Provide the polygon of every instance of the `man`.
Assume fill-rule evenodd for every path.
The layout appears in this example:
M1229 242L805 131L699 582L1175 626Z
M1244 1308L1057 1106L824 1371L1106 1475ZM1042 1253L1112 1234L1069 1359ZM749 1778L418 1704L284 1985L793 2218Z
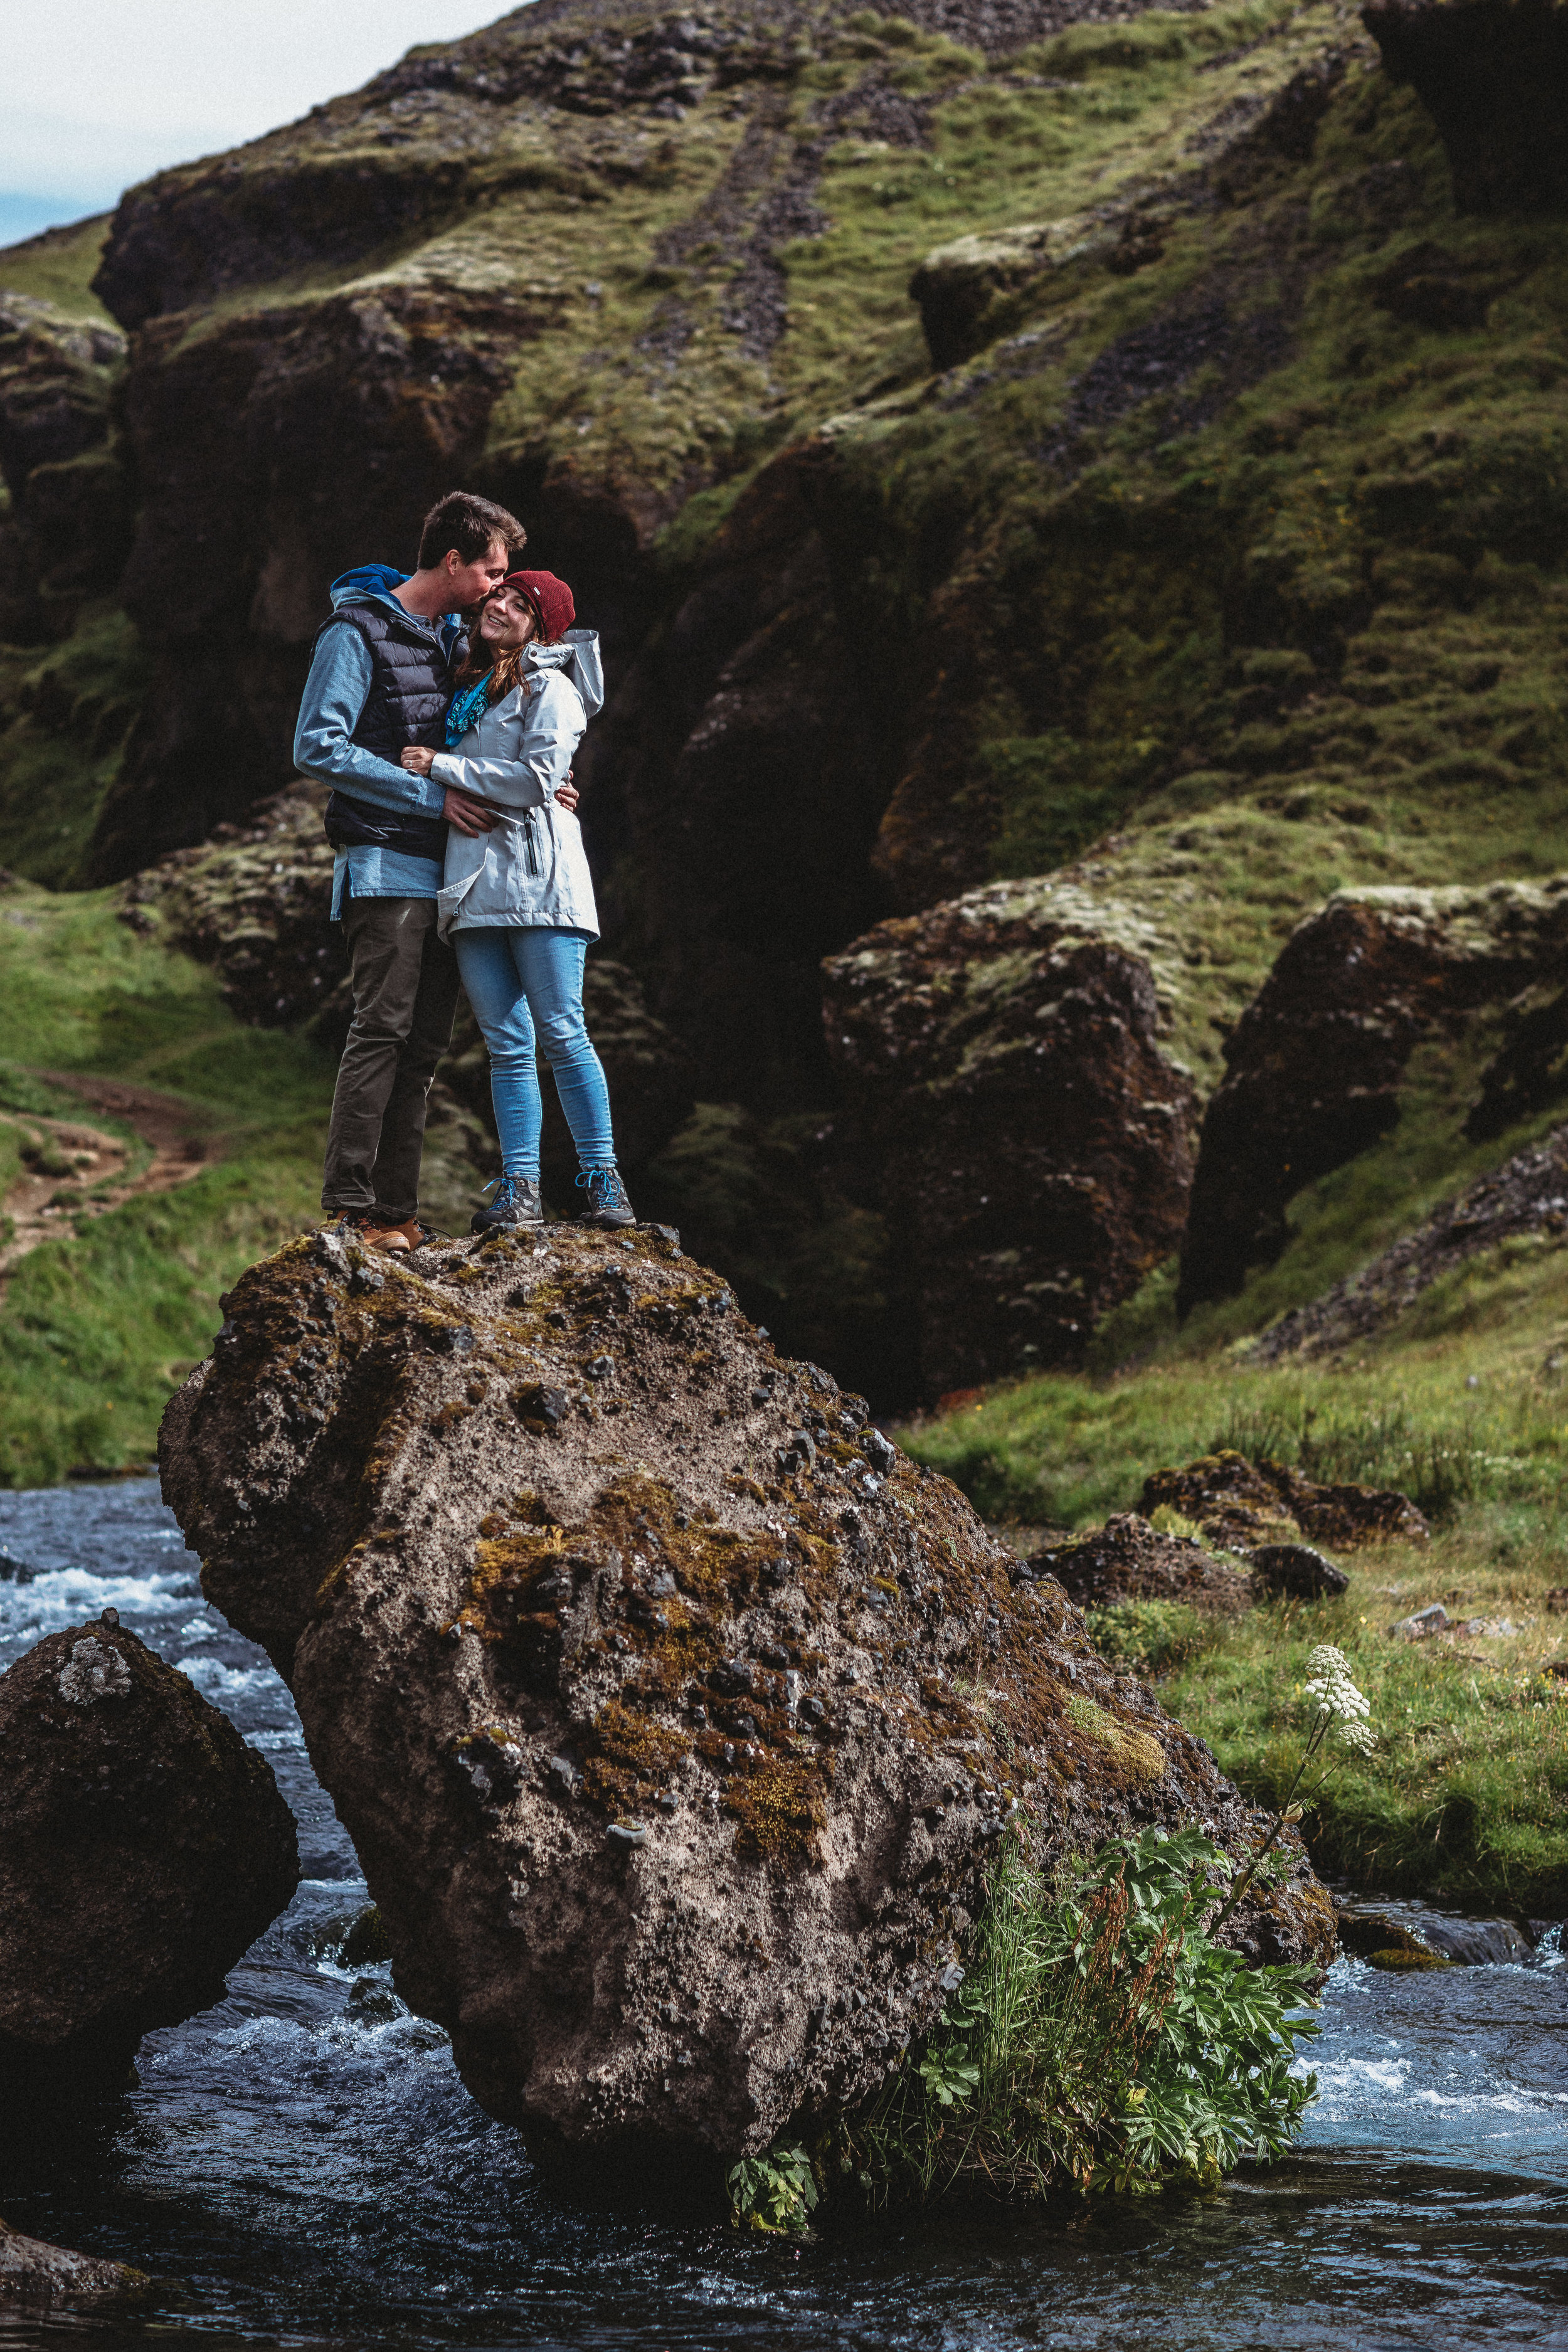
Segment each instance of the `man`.
M502 507L464 491L447 495L426 516L414 574L372 563L332 583L333 618L320 631L295 732L294 759L300 771L333 787L325 823L336 852L331 918L342 922L355 1010L335 1085L321 1202L327 1215L357 1223L367 1244L401 1254L419 1246L418 1182L427 1096L436 1066L450 1042L459 983L455 956L435 932L447 824L471 837L492 828L494 817L476 803L397 764L405 744L444 745L445 717L463 643L457 614L479 604L505 575L527 538L521 524Z

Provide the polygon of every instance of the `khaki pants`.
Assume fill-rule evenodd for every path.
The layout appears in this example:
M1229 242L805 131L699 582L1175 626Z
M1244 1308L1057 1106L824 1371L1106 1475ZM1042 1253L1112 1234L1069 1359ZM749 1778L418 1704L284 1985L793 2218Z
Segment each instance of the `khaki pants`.
M395 1224L416 1215L427 1094L437 1064L450 1043L459 983L456 957L437 937L435 899L391 898L348 899L342 914L355 1011L338 1074L330 1124L321 1199L324 1213L360 1214L373 1210Z

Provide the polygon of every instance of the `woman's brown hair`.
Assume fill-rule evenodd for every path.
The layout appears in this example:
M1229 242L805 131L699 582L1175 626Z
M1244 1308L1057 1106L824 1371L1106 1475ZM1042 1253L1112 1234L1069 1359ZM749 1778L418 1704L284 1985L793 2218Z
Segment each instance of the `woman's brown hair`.
M527 606L534 624L534 635L523 646L505 649L489 667L482 661L482 643L476 627L464 662L457 676L456 683L460 687L468 687L489 671L491 681L487 702L492 705L512 690L520 679L522 663L530 645L537 643L542 634L542 621L533 600L514 591Z

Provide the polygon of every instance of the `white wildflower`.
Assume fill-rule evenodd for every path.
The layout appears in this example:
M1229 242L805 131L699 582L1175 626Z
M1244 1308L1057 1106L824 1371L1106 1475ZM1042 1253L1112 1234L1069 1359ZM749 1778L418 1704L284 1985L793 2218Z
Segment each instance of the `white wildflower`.
M1314 1646L1308 1658L1309 1678L1304 1685L1307 1694L1317 1701L1319 1714L1331 1719L1324 1728L1335 1730L1342 1743L1363 1754L1370 1751L1376 1739L1369 1726L1370 1704L1352 1679L1348 1660L1335 1645L1324 1643Z

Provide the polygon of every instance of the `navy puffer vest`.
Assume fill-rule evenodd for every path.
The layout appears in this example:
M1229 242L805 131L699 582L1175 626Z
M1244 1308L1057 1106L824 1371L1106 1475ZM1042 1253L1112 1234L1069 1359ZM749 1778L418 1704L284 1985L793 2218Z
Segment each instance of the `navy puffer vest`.
M402 619L382 604L338 607L326 627L343 622L354 627L370 653L373 672L370 690L350 740L395 765L405 745L444 746L444 725L455 669L464 655L464 640L457 638L449 659L436 631L411 615ZM398 815L334 789L324 814L325 830L334 848L370 844L436 860L444 856L447 828L444 819L413 814Z

